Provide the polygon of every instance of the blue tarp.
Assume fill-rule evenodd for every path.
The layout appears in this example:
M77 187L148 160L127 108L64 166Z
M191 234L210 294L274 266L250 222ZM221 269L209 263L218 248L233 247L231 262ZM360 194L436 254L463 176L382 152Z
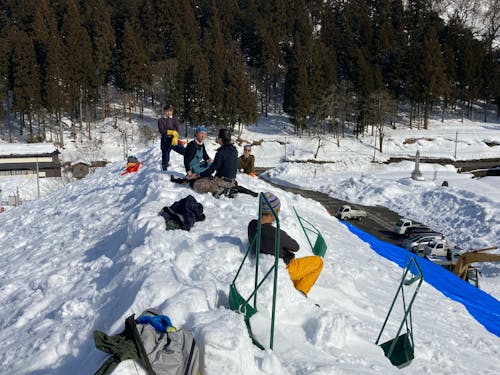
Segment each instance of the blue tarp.
M365 242L369 243L372 249L378 254L404 268L407 264L410 256L416 257L418 263L422 270L424 281L431 285L438 290L451 299L463 304L464 306L474 318L490 332L500 337L500 302L488 294L455 276L454 274L426 259L415 255L400 247L380 240L373 236L348 223L343 222L349 230Z

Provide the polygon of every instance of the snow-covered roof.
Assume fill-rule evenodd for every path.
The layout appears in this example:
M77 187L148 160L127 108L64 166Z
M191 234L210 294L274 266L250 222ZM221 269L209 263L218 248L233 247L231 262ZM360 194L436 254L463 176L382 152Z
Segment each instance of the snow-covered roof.
M25 143L0 143L0 156L17 155L30 155L47 154L52 153L58 149L51 143L33 143L29 144Z

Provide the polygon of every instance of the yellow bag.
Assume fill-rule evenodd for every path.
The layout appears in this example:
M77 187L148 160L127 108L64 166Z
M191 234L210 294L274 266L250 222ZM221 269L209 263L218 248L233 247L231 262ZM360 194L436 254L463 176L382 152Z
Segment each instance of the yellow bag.
M174 146L178 145L178 140L179 136L177 131L173 130L167 130L167 136L172 136L172 140L171 145Z

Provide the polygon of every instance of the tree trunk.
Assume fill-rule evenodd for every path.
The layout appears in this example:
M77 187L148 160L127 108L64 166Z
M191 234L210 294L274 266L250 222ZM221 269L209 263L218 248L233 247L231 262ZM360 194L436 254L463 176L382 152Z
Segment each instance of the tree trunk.
M79 111L79 115L78 113L79 119L79 129L82 130L83 124L83 105L82 90L80 90L79 103L78 109Z
M64 136L63 125L61 119L62 115L59 111L56 115L57 117L57 122L59 130L59 141L60 147L64 148Z
M21 111L20 116L20 123L19 134L22 135L23 135L24 127L24 113L25 112Z
M409 124L409 128L412 129L413 121L413 119L414 107L412 102L410 105L410 115Z
M464 100L462 104L461 119L461 123L465 122L464 121L465 109L465 102Z
M424 104L424 129L426 130L428 129L429 113L429 102L427 99Z
M89 141L92 140L91 131L91 110L89 105L87 105L86 108L86 120L88 133L88 137Z
M32 115L30 110L28 113L28 121L29 133L29 137L31 140L32 142L34 139L33 129L32 122Z
M140 119L142 120L144 117L144 108L145 94L145 90L142 90L142 94L141 96L139 106L140 104Z
M416 114L417 130L420 130L421 118L420 112L421 106L420 102L417 103Z
M108 84L105 84L103 87L103 120L108 117L109 117L110 113L110 103L109 92L109 88Z

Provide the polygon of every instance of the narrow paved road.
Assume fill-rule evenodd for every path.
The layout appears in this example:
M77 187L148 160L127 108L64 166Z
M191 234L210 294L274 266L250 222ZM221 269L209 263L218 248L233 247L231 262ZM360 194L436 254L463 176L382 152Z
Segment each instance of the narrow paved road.
M287 191L298 194L304 197L313 199L321 203L328 211L331 215L336 216L338 208L345 204L347 204L356 209L364 209L367 213L367 217L362 220L356 220L350 221L350 223L366 232L371 234L376 237L387 242L399 245L402 239L393 233L392 229L400 217L398 214L382 206L364 206L340 200L329 196L323 193L294 187L289 187L276 184L270 181L266 180L268 183Z
M394 225L402 216L382 206L364 206L340 200L319 192L301 189L296 187L286 187L267 180L265 181L284 190L298 194L307 198L313 199L321 203L327 209L330 214L335 216L339 207L345 204L347 204L356 209L362 209L366 211L367 215L366 219L349 221L350 223L368 233L384 241L398 245L401 243L401 238L392 232ZM487 169L493 175L497 175L496 169L500 164L500 159L489 159L481 160L461 161L443 160L435 159L428 162L453 164L463 171L469 171L473 169ZM270 168L256 168L256 174L259 175ZM394 162L399 160L391 160Z

